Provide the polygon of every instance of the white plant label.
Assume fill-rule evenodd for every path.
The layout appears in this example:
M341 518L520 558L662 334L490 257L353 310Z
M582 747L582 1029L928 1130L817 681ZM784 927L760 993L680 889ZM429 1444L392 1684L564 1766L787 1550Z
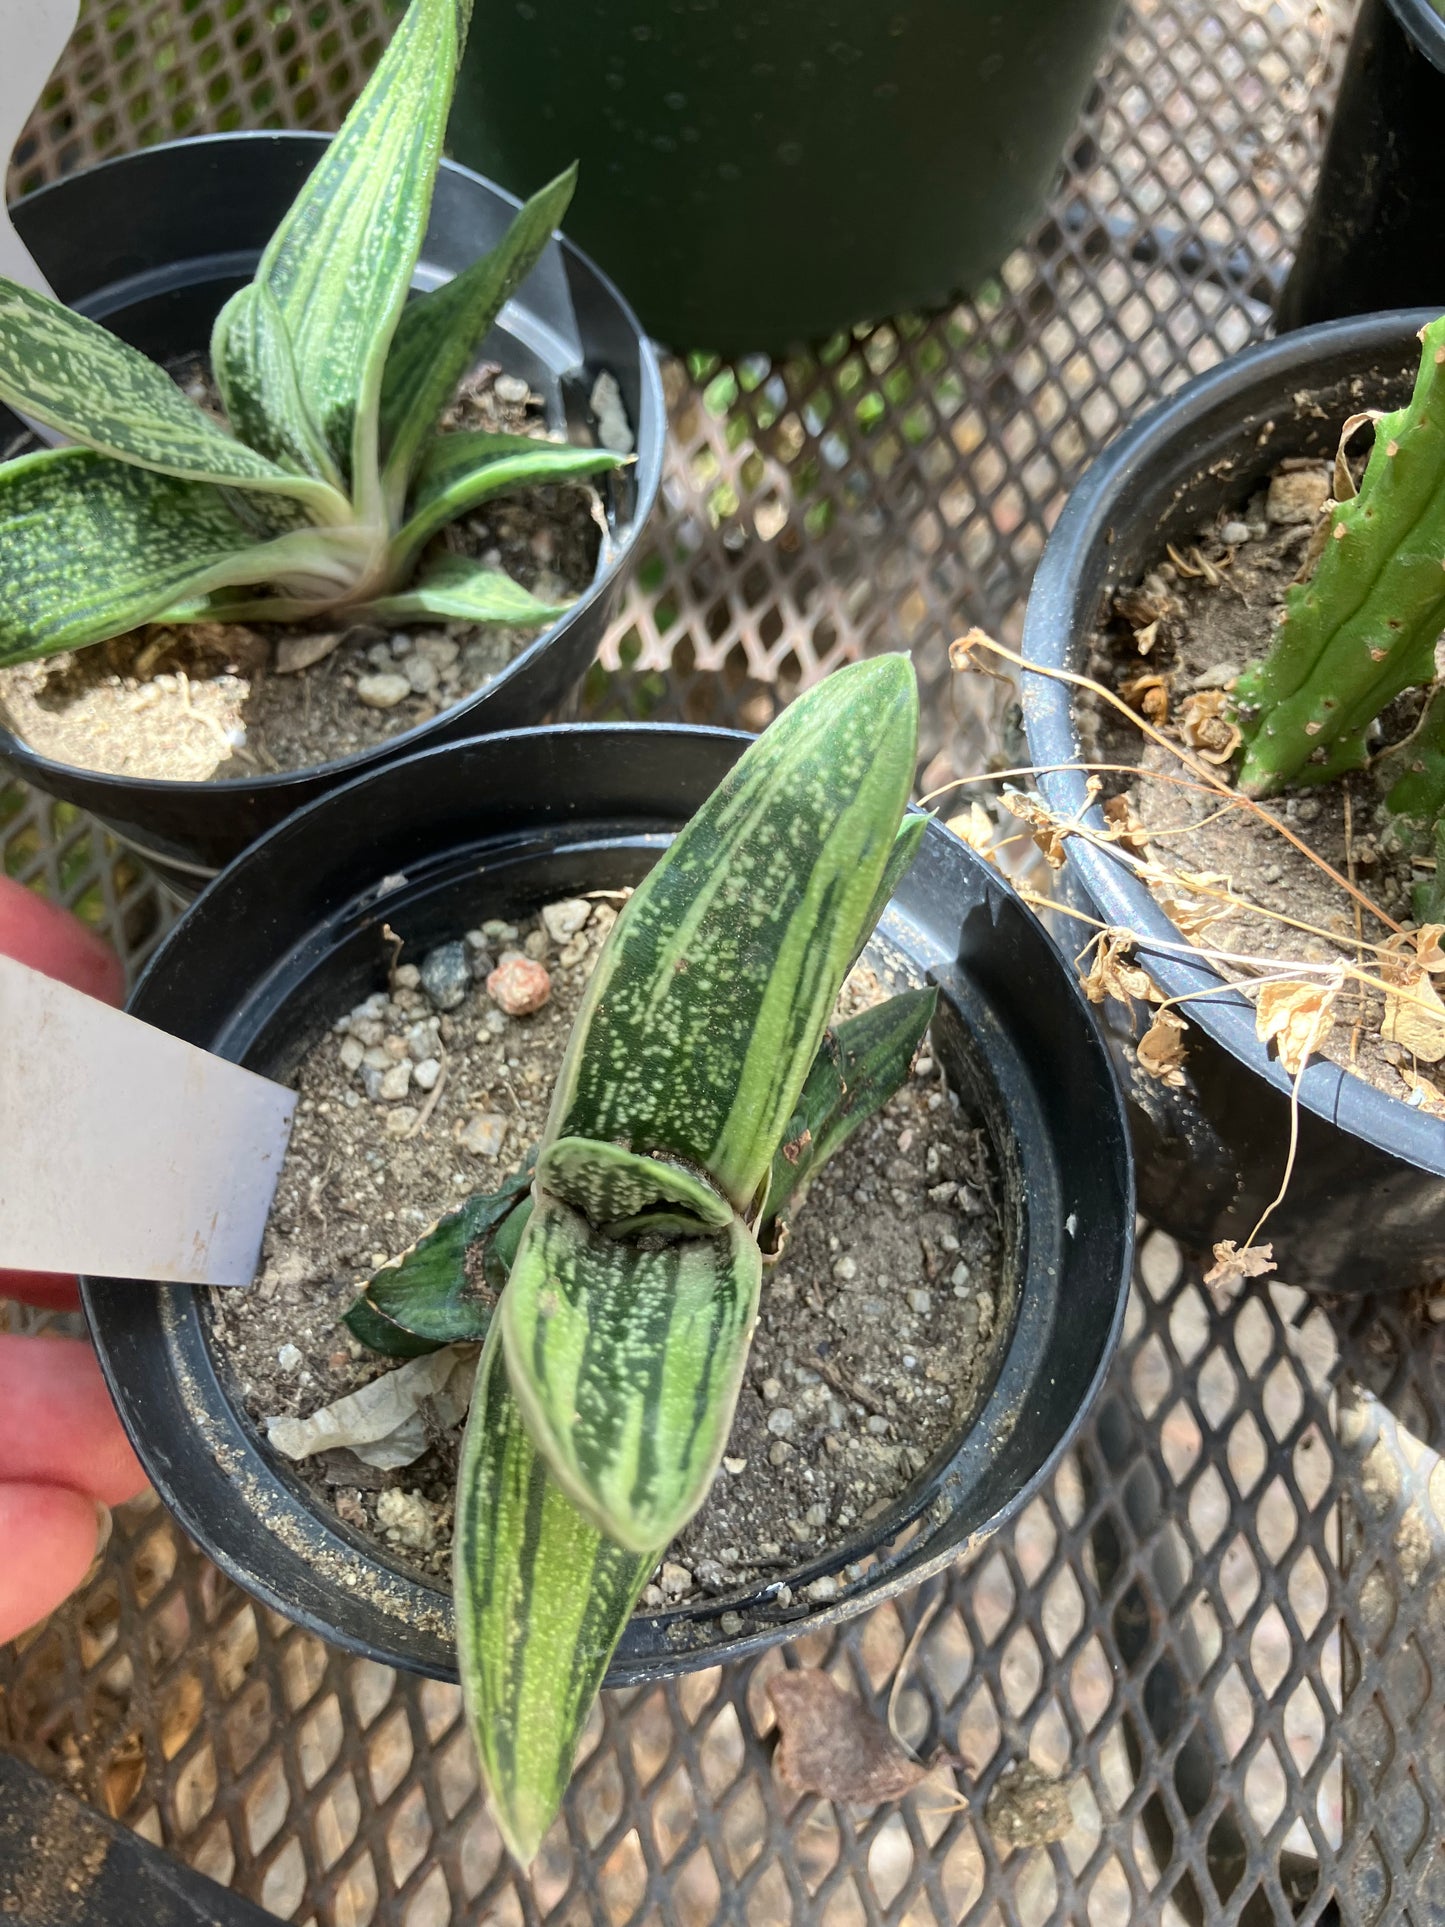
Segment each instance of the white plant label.
M290 1133L296 1093L0 956L0 1267L176 1283L241 1286L251 1282Z

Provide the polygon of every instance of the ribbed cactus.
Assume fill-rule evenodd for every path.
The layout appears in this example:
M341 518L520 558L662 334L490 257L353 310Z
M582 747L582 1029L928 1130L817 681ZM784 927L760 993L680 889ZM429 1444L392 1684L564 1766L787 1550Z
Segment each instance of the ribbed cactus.
M1392 780L1384 802L1389 820L1388 839L1395 850L1419 856L1433 856L1437 866L1432 877L1416 886L1412 906L1420 923L1445 923L1445 684L1435 688L1414 734L1382 765L1381 774Z
M1359 494L1333 509L1328 541L1311 580L1292 588L1276 639L1265 660L1239 678L1235 693L1236 718L1246 743L1239 785L1247 796L1268 796L1291 782L1327 780L1365 764L1367 728L1404 689L1434 680L1434 646L1445 625L1445 322L1444 317L1422 331L1423 353L1414 393L1407 407L1378 421L1374 447Z

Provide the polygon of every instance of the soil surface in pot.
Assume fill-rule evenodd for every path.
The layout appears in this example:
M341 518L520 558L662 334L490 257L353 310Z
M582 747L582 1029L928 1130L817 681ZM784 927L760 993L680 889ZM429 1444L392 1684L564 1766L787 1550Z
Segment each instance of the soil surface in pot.
M321 765L374 748L483 689L546 629L431 621L388 630L342 621L314 625L244 624L150 625L97 645L0 670L0 716L21 740L53 761L122 777L202 782L242 780ZM544 602L565 602L583 593L594 580L604 522L599 497L586 485L510 491L443 530L426 553L458 552L503 570ZM459 389L445 426L548 436L541 404L521 379L484 364ZM171 370L186 392L220 418L216 395L202 364L193 362Z
M642 1604L650 1609L694 1596L718 1596L800 1565L843 1542L904 1491L966 1424L990 1385L1013 1312L1005 1284L996 1169L984 1129L960 1108L926 1042L902 1091L826 1168L799 1215L781 1262L764 1276L760 1320L726 1457L707 1504L670 1550ZM302 1099L255 1286L245 1294L210 1293L211 1340L235 1395L264 1438L270 1416L304 1417L397 1367L364 1350L339 1323L362 1277L412 1242L442 1213L516 1169L540 1133L575 1011L619 899L614 896L549 908L546 922L487 923L455 944L393 968L390 988L348 1014L303 1060L294 1080ZM438 1427L422 1458L394 1470L376 1470L342 1448L288 1465L319 1501L376 1544L383 1558L447 1584L459 1425ZM551 981L548 1002L530 1015L508 1016L485 986L496 966L517 952ZM865 959L844 991L843 1015L887 994Z
M1393 934L1274 826L1283 826L1399 924L1412 926L1410 888L1423 872L1384 843L1382 793L1368 771L1323 784L1302 784L1250 809L1162 778L1194 780L1174 757L1097 699L1086 696L1079 707L1085 759L1136 765L1154 778L1132 781L1105 773L1106 794L1124 793L1148 843L1141 854L1181 883L1176 897L1225 913L1194 937L1203 949L1252 957L1287 978L1289 963L1365 962L1379 975L1379 959L1357 945L1381 945ZM1267 653L1287 591L1305 563L1331 489L1331 469L1321 462L1286 461L1245 505L1221 514L1182 552L1178 546L1142 582L1116 594L1110 619L1093 638L1091 670L1173 741L1215 765L1220 779L1232 786L1237 735L1227 717L1227 696L1239 674ZM1352 981L1340 992L1322 1053L1396 1098L1435 1105L1426 1065L1380 1034L1386 1006L1380 993ZM1421 713L1421 693L1411 690L1384 713L1380 749L1407 737ZM1230 890L1242 908L1187 886L1191 876ZM1220 962L1223 975L1259 975Z

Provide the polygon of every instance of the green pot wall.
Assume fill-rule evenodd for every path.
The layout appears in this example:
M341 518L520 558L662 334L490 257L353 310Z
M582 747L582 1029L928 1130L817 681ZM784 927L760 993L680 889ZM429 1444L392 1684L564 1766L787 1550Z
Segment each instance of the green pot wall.
M567 232L617 280L653 334L675 348L777 351L856 322L943 302L986 278L1038 213L1086 94L1118 0L716 0L477 0L449 138L456 158L524 195L576 157L583 172Z

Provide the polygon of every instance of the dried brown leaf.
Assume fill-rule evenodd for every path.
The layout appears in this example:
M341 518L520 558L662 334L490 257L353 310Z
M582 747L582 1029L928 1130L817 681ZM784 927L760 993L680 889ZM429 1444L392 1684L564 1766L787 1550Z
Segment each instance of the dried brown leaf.
M1275 1042L1281 1064L1290 1077L1299 1076L1310 1056L1319 1051L1334 1025L1333 1009L1344 981L1342 968L1332 972L1328 978L1311 981L1281 981L1259 985L1256 1002L1256 1031L1261 1043Z
M1434 1064L1445 1058L1445 1006L1428 973L1440 967L1442 926L1428 925L1416 932L1399 933L1384 945L1380 970L1385 982L1385 1009L1380 1033L1385 1042L1397 1044L1423 1063Z
M1179 710L1179 729L1185 743L1205 760L1220 765L1229 761L1242 742L1241 732L1228 716L1229 698L1223 690L1197 691L1186 697Z
M999 800L1006 810L1029 827L1032 839L1052 869L1061 869L1066 861L1065 842L1073 827L1054 814L1038 795L1006 789Z
M1162 994L1144 969L1131 961L1132 935L1126 929L1110 928L1100 933L1093 947L1093 958L1087 974L1081 977L1081 985L1089 1001L1098 1004L1109 998L1127 1004L1133 1001L1159 1002Z
M1250 1244L1241 1249L1230 1239L1215 1244L1213 1250L1214 1264L1204 1277L1203 1283L1215 1294L1217 1301L1225 1298L1249 1279L1266 1275L1276 1270L1272 1244L1258 1246Z
M1108 798L1102 806L1105 818L1109 825L1108 839L1131 853L1142 856L1146 852L1150 833L1136 816L1129 798L1121 795Z
M1185 1080L1183 1066L1187 1056L1182 1040L1189 1028L1186 1022L1172 1010L1161 1010L1156 1013L1150 1028L1138 1042L1136 1053L1140 1067L1149 1075L1172 1087L1183 1087Z
M989 861L994 861L992 851L998 836L998 829L988 812L977 800L971 800L966 811L949 818L945 827Z
M1167 723L1169 715L1169 687L1166 677L1156 673L1142 675L1120 685L1120 694L1149 721L1158 727Z
M873 1717L857 1698L842 1691L828 1674L809 1668L778 1673L767 1682L767 1692L778 1722L779 1734L773 1769L784 1785L796 1792L816 1794L852 1805L873 1806L903 1797L925 1778L930 1769L904 1751L883 1723Z

